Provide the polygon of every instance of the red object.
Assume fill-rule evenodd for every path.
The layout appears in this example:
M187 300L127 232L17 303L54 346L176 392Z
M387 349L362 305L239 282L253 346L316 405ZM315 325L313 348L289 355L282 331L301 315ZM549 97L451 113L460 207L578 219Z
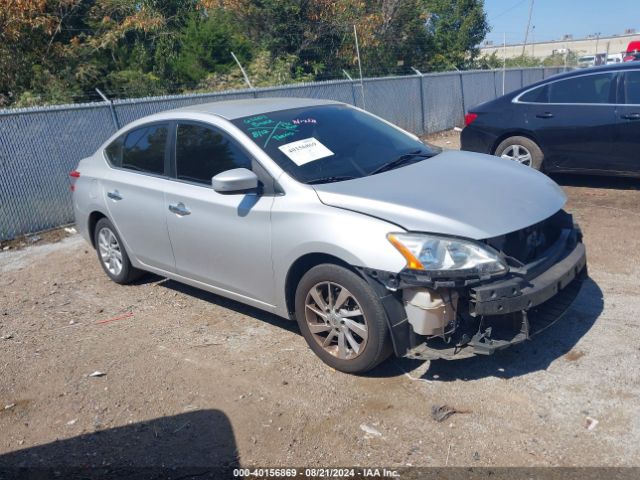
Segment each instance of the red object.
M104 324L112 322L126 319L134 316L133 312L128 312L126 314L108 319L96 322L94 323L99 324Z
M622 60L625 62L637 60L637 57L633 54L640 52L640 41L636 40L637 41L632 41L628 44L624 59Z
M71 179L76 179L80 177L80 172L76 170L74 170L69 173L69 177L73 178ZM75 187L74 180L72 180L72 182L70 186L70 189L72 192L75 191Z
M465 114L465 126L468 126L477 119L478 115L477 113L470 113L472 112Z

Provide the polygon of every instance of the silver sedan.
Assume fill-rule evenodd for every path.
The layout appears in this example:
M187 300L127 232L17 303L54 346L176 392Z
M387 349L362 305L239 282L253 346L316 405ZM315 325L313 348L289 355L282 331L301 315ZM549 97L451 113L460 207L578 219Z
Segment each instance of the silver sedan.
M72 172L76 223L83 236L94 246L106 275L122 285L149 271L297 321L309 346L325 363L344 372L359 373L375 367L392 353L413 358L458 358L475 354L487 354L524 340L556 319L575 297L585 273L585 253L579 230L563 207L566 199L560 188L542 173L500 158L465 152L443 151L420 141L417 137L365 111L334 101L274 98L204 104L152 115L123 127Z

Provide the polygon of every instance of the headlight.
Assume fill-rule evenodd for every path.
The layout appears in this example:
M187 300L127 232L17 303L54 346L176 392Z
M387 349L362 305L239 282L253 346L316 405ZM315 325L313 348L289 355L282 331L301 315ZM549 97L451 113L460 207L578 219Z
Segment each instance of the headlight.
M508 269L496 253L475 243L459 239L422 234L394 233L386 236L394 246L407 260L407 268L415 270L457 273L476 274L480 275L506 273Z

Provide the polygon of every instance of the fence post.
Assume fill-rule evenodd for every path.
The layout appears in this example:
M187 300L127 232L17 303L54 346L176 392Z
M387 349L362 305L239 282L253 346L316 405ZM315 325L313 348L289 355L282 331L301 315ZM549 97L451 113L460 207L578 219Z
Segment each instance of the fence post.
M108 98L106 96L102 91L97 88L95 88L96 91L108 106L110 110L115 129L115 131L119 130L120 128L119 123L113 102Z
M423 74L417 69L411 66L411 68L419 77L420 100L421 112L421 134L427 134L426 128L425 107L424 93Z
M354 81L352 77L350 75L344 68L342 71L343 73L347 78L350 82L352 95L352 101L354 106L357 107L355 91Z
M462 111L463 119L466 112L465 98L464 87L463 76L462 72L459 72L458 76L459 74L461 93Z

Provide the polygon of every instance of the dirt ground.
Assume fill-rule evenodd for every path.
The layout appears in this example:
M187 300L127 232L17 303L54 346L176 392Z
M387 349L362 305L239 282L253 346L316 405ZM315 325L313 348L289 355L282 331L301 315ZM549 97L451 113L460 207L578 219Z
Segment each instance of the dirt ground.
M293 323L225 299L152 275L128 287L109 282L99 265L94 251L75 234L56 242L0 252L0 464L47 465L52 463L78 465L206 465L221 463L246 466L640 466L640 322L640 180L555 177L569 196L568 210L574 213L584 230L590 277L572 308L562 320L530 342L489 357L427 363L391 359L367 376L349 376L328 368L311 353ZM448 405L462 411L439 423L431 417L432 406ZM447 148L458 147L456 132L431 136L430 140Z

